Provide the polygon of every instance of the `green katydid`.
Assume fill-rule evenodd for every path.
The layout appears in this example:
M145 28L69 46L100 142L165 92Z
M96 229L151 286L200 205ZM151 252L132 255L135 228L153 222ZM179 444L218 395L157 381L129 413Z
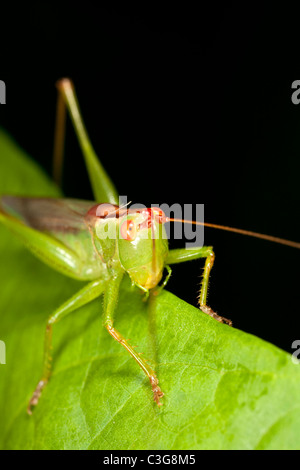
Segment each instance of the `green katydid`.
M206 258L200 291L199 304L201 310L218 321L231 325L231 321L220 316L207 305L207 295L209 278L215 257L212 247L207 246L169 250L164 224L168 222L187 222L222 229L260 238L300 248L299 243L257 233L211 224L168 218L159 208L143 209L133 209L118 206L118 194L96 155L91 144L84 125L73 85L69 79L62 79L57 83L58 93L58 104L54 167L57 181L59 179L62 163L64 134L65 108L69 111L85 160L95 198L94 202L71 199L27 198L5 196L1 197L0 221L10 230L23 241L24 245L45 263L64 274L78 280L87 281L86 285L56 310L47 321L45 336L44 358L42 375L29 402L27 411L30 415L51 375L51 356L53 325L80 307L103 295L104 299L103 309L104 315L103 322L110 335L123 346L139 365L149 379L153 394L154 401L160 406L163 393L159 387L156 373L114 326L114 311L117 303L120 284L124 274L130 275L131 282L147 293L159 285L166 267L168 274L159 289L163 288L166 284L171 272L169 265L201 258ZM114 237L108 237L106 233L115 233Z

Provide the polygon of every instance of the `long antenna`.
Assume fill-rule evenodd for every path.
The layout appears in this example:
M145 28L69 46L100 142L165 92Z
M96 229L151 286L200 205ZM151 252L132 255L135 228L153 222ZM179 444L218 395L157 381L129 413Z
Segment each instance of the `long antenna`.
M225 226L208 223L174 218L169 218L167 216L165 222L177 222L186 223L203 226L222 230L236 233L248 236L265 240L299 249L300 249L300 243L292 241L277 237L272 236L251 231L236 228Z

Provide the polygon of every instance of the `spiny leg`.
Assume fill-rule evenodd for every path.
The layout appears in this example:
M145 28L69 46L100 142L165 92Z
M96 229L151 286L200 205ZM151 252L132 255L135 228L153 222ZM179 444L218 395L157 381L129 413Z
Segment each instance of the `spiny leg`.
M122 273L119 273L107 287L104 294L104 325L111 336L123 346L135 360L149 379L153 394L153 398L157 405L161 406L160 398L162 398L164 394L161 390L158 384L158 380L155 372L143 358L134 349L123 336L121 333L114 328L113 315L117 300L120 283L122 279Z
M210 273L214 263L215 255L211 247L207 247L207 256L204 269L201 286L199 298L199 302L200 308L203 312L209 315L213 318L222 323L225 323L232 327L232 321L221 316L220 316L215 312L206 304L208 289L209 279Z
M219 315L215 312L206 304L207 300L208 286L210 273L214 263L215 255L213 251L212 247L203 246L198 248L180 249L170 250L169 255L167 259L167 264L174 264L190 260L201 258L206 258L201 286L200 290L199 301L199 305L201 310L219 322L229 324L227 325L232 326L232 321L225 318Z
M161 406L160 398L162 398L164 394L158 385L158 380L156 374L146 362L141 357L130 345L127 341L113 326L113 322L109 321L105 326L111 336L123 346L135 360L137 362L149 379L153 394L153 398L157 405Z
M28 414L32 414L32 407L37 405L41 394L48 382L51 376L52 350L52 341L53 325L63 318L77 309L98 297L102 294L106 284L102 279L88 283L83 289L80 290L73 296L56 310L48 319L45 333L44 352L43 369L42 376L38 383L36 388L29 402L27 410Z

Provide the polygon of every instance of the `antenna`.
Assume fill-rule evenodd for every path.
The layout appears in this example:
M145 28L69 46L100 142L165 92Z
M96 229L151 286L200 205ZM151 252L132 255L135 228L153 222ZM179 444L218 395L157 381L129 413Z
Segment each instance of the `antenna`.
M188 220L173 218L166 217L165 222L177 222L193 224L221 230L235 233L261 239L288 246L295 248L300 249L300 243L292 241L277 237L272 236L251 231L236 228L203 222L200 222Z

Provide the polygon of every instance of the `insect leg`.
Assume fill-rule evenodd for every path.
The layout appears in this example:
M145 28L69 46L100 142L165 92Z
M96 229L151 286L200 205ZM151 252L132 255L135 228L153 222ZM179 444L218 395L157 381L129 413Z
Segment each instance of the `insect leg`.
M52 350L52 341L53 325L77 309L88 303L101 295L106 285L106 281L100 280L90 282L86 285L55 311L48 319L45 333L44 352L43 369L42 376L29 402L27 410L28 414L32 414L32 407L37 405L42 391L47 384L51 376Z
M121 333L114 328L113 315L118 296L119 288L122 277L122 275L118 275L107 287L104 294L104 325L112 337L122 345L135 360L149 379L153 394L153 398L157 405L161 406L160 398L164 395L159 386L158 385L158 380L155 372L139 354L134 349L122 335Z
M66 104L64 98L60 92L58 93L57 102L56 117L54 138L53 161L53 177L55 182L61 187L62 171L64 156L65 133L66 123Z
M86 130L81 114L73 83L70 79L64 78L57 82L57 88L59 93L63 98L71 117L83 154L91 183L94 195L97 202L105 202L115 204L119 204L118 195L115 187L100 162L93 148ZM57 161L62 163L63 143L63 132L57 130L55 137L55 152ZM58 100L58 109L57 114L62 126L64 121L64 113L60 100ZM59 169L55 170L59 173ZM57 129L60 127L57 124Z
M157 295L164 289L168 282L170 278L172 273L172 268L171 270L170 266L166 265L165 268L167 270L167 274L161 285L157 286L155 290L154 295Z
M190 260L201 258L206 258L201 286L200 290L199 301L199 306L202 311L218 321L232 326L232 321L220 316L215 312L206 304L207 298L209 279L210 273L214 263L215 255L212 248L204 246L200 248L178 249L170 250L169 255L166 262L169 264L174 264Z

